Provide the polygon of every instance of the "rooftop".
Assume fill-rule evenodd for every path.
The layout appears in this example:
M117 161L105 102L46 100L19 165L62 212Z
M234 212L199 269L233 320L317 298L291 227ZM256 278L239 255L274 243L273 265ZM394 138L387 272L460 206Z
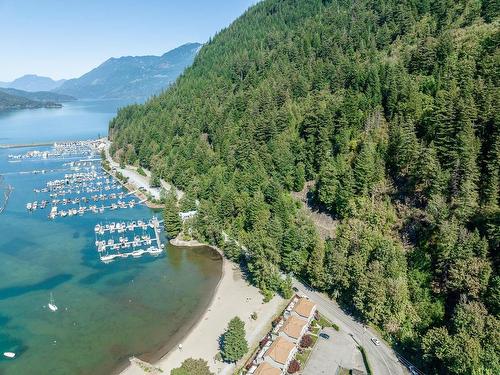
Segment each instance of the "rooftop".
M295 306L293 310L294 311L299 315L308 318L311 316L312 312L316 305L311 301L306 298L301 298Z
M272 344L266 354L270 356L275 362L282 364L286 364L290 354L295 347L293 343L279 336Z
M290 337L297 339L299 338L302 332L303 328L307 325L307 321L304 320L295 316L291 316L291 317L287 319L281 331L288 335Z
M272 366L266 362L263 362L263 363L259 365L253 375L280 375L282 374L281 370Z

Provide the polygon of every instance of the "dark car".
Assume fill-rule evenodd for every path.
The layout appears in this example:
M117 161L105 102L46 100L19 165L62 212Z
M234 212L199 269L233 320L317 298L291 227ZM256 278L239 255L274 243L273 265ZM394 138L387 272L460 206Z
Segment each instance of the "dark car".
M292 287L292 290L296 292L298 292L299 291L297 287Z
M320 337L324 339L327 339L327 341L330 337L328 334L324 333L320 333L319 336Z

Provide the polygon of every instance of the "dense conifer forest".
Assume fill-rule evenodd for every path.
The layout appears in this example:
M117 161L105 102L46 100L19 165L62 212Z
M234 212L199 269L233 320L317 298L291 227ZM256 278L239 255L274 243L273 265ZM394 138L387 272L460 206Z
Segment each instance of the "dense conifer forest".
M381 328L388 339L427 372L434 374L500 374L500 285L499 262L500 221L499 200L500 131L499 84L499 4L492 0L266 0L253 7L204 46L194 62L170 90L144 104L123 108L109 126L115 158L147 168L186 191L185 208L198 198L201 206L193 230L198 238L223 246L227 256L246 265L253 281L268 297L289 287L278 271L299 275L319 289L328 292L360 318ZM337 221L334 238L323 239L289 192L303 190L306 181L313 181L313 201ZM225 242L222 232L239 242Z

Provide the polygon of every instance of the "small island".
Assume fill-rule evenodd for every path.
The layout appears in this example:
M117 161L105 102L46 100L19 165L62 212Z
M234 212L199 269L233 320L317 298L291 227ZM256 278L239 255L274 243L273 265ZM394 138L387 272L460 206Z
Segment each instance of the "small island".
M30 92L7 88L0 88L0 111L24 109L51 108L61 108L62 106L61 102L76 100L74 97L68 95L64 95L48 92Z

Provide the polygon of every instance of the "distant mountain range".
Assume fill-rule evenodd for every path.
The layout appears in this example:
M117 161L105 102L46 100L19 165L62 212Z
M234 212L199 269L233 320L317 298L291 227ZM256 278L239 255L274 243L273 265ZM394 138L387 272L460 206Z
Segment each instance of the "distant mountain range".
M28 74L16 79L11 82L0 82L0 87L5 88L11 88L21 90L34 92L41 91L50 91L55 89L62 85L66 80L60 80L56 81L48 77L45 77L32 74Z
M24 103L28 108L38 108L34 102L40 101L39 105L43 107L43 103L58 103L77 99L145 99L164 90L177 79L184 69L192 64L197 53L202 45L198 43L187 43L160 56L128 56L109 59L94 69L78 78L73 79L56 81L48 77L39 76L32 74L23 76L11 82L0 82L0 89L4 103L11 103L16 108ZM7 98L5 94L15 97L19 97L17 101L12 98Z
M79 78L67 80L53 92L70 95L79 98L108 99L115 98L142 99L161 92L177 79L184 69L192 64L197 53L202 45L198 43L189 43L174 49L161 56L129 56L109 59L99 66Z

